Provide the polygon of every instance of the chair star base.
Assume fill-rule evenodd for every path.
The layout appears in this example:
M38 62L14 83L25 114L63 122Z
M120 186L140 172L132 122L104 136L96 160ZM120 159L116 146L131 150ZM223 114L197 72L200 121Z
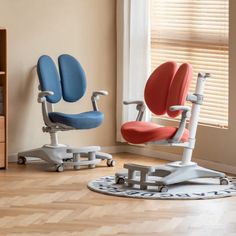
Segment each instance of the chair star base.
M134 185L139 186L140 189L144 190L148 188L148 186L157 186L157 191L164 192L169 191L167 186L199 178L219 178L220 180L219 184L228 184L229 182L224 173L201 167L196 164L197 163L192 162L186 165L181 164L181 162L173 162L165 165L155 166L145 166L133 164L124 164L124 170L115 174L116 184L124 184L126 183L128 187L134 187Z
M80 169L80 166L87 166L90 168L95 168L98 163L102 160L107 160L107 166L114 166L115 162L112 160L112 156L107 153L99 152L101 147L97 146L92 146L77 148L72 148L68 146L64 145L53 146L51 145L44 145L43 147L30 150L18 153L18 164L25 164L27 160L26 157L34 157L39 158L51 164L55 164L56 169L58 172L62 172L66 166L73 166L76 170Z

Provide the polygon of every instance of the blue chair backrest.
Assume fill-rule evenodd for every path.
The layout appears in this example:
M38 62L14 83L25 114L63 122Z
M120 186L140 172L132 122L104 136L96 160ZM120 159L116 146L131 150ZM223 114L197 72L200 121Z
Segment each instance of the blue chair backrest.
M84 94L86 90L86 78L85 73L82 67L78 61L78 60L71 56L66 54L62 55L58 58L60 77L61 77L62 93L63 99L68 102L74 102L80 99Z
M86 79L84 71L78 60L73 57L69 55L63 54L58 58L60 77L55 64L53 60L49 56L45 55L41 56L38 61L37 66L37 71L40 83L41 91L50 91L54 92L54 95L46 97L47 101L51 103L56 103L60 101L63 96L64 101L70 102L74 102L80 99L84 94L86 90Z
M49 56L45 55L44 55L39 58L37 65L37 71L39 79L41 92L42 91L51 91L55 94L54 95L46 97L46 100L51 103L56 103L60 101L62 96L62 91L60 82L60 78L56 67L54 62Z

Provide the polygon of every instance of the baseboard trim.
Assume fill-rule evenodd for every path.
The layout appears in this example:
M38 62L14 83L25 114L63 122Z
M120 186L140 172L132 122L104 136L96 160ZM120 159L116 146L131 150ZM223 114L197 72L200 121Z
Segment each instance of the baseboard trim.
M101 147L101 151L104 152L111 153L109 154L114 154L118 153L125 152L125 147L128 145L119 145L115 146L105 146Z
M181 160L181 155L179 155L171 153L163 152L143 147L141 147L130 145L119 145L115 146L105 146L101 147L101 151L113 154L124 152L134 154L147 156L169 161L174 161ZM209 168L227 173L234 174L236 175L236 166L233 166L215 162L211 161L204 160L200 158L193 158L193 161L197 162L198 164L207 168ZM8 156L8 161L11 162L17 162L17 153L13 153Z
M160 159L164 160L173 161L177 161L181 160L182 156L180 155L175 154L171 153L163 152L156 150L149 149L144 147L138 147L130 145L126 145L123 149L124 151L129 153L143 155ZM193 161L206 168L208 168L212 169L226 173L235 174L236 176L236 166L233 166L220 163L211 161L204 160L199 158L193 158Z
M11 153L13 154L9 154L8 157L8 161L9 163L13 163L17 162L17 154L15 153Z

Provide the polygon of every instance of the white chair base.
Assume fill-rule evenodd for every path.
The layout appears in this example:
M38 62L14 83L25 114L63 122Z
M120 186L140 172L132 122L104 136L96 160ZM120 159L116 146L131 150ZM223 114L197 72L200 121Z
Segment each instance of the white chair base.
M22 152L18 152L18 164L25 164L27 160L26 157L34 157L39 158L51 164L55 164L57 172L60 172L64 170L64 166L74 166L74 169L78 169L82 166L88 166L89 168L93 168L102 160L107 160L107 166L114 166L115 164L114 160L112 160L112 155L107 153L99 152L101 147L97 146L92 146L77 148L72 148L68 146L64 145L53 146L49 145L44 145L43 147Z
M122 184L127 183L128 187L132 187L137 184L141 189L146 189L150 186L157 186L159 191L163 192L168 190L167 186L170 185L179 183L199 178L210 178L208 177L216 178L220 178L219 184L228 184L228 181L224 173L205 168L199 166L193 162L187 165L182 165L181 162L173 162L165 165L155 166L145 166L133 164L124 164L124 170L120 172L117 172L115 176L117 184Z

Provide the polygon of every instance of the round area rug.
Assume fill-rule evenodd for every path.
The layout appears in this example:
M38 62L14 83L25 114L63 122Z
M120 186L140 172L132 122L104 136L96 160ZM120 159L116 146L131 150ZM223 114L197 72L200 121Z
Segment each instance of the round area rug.
M168 192L163 193L157 192L157 188L153 187L147 190L141 190L137 187L129 188L125 185L121 185L115 184L115 176L107 176L88 182L88 188L93 191L104 194L122 197L136 198L151 199L186 199L184 200L209 199L227 197L236 195L236 178L229 178L230 182L229 185L219 185L219 179L210 178L206 178L196 179L193 181L189 181L179 184L172 185L168 186Z

